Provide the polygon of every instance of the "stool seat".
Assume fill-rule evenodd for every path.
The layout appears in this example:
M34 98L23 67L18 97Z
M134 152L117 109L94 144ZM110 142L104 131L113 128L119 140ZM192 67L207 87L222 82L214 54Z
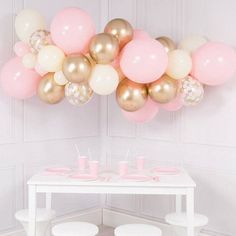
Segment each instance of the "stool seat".
M58 224L52 228L52 234L55 236L94 236L98 234L99 230L97 226L93 224L85 222L68 222L66 223Z
M187 215L184 211L183 213L173 213L166 215L165 219L167 223L178 226L187 227ZM195 214L194 217L194 227L199 227L207 225L208 221L208 218L206 216L198 214Z
M122 225L116 228L115 231L115 236L161 236L162 234L161 230L157 227L151 225L141 224L125 224L127 225Z
M49 221L55 218L56 216L56 212L53 210L41 208L37 208L36 211L36 222ZM15 213L15 218L20 221L23 222L28 222L29 220L29 210L27 209L23 209Z

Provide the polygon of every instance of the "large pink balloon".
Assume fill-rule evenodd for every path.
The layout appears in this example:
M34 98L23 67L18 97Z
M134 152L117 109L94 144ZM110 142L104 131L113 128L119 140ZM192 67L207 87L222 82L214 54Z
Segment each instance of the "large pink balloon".
M219 85L224 83L234 76L236 71L236 54L234 49L222 43L212 42L208 42L195 51L192 56L193 63L191 75L200 81L201 83L214 86L215 85Z
M178 95L175 99L168 103L164 104L160 104L160 107L164 109L164 110L171 111L176 111L182 108L183 107L183 103L181 97L179 96Z
M124 110L122 110L122 112L125 118L132 122L139 123L146 123L152 120L157 114L159 110L159 108L158 104L154 102L149 98L145 104L142 108L134 112L128 112Z
M91 38L95 33L95 26L93 22L91 17L85 12L78 8L66 8L58 13L54 18L51 25L51 36L54 43L63 50L66 54L70 54L75 53L86 51Z
M149 34L145 31L137 29L135 29L133 33L133 39L141 39L150 38Z
M31 70L24 67L22 63L22 59L18 57L14 57L3 66L0 79L1 79L1 85L4 91L10 96L14 97L18 99L25 99L31 97L36 93L38 86L39 82L41 78L34 70Z
M156 40L149 38L139 39L133 40L126 45L122 51L121 59L120 63L123 73L131 80L138 83L149 83L156 80L162 76L166 70L168 63L168 57L166 52L163 46Z

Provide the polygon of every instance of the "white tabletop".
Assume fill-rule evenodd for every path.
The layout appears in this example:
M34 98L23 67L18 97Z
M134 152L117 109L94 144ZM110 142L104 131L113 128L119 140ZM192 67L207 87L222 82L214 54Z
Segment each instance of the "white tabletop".
M47 186L105 186L121 186L144 187L186 187L195 187L196 185L192 178L189 175L182 167L180 173L175 175L159 175L159 181L154 180L146 181L135 181L125 180L121 178L115 174L107 173L102 173L102 177L94 181L82 181L78 179L74 179L67 175L54 175L50 173L44 172L39 173L31 177L28 182L28 185ZM103 177L105 176L109 176L109 180ZM159 174L151 174L157 176Z

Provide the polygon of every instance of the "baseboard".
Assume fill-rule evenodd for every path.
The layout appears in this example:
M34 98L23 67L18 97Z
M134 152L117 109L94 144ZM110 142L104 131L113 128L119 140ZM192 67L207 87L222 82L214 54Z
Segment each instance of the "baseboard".
M125 224L138 223L145 224L149 224L154 225L158 227L162 230L163 234L163 236L175 236L171 226L167 224L139 217L123 213L108 209L103 209L103 224L114 228L120 225ZM198 236L211 236L208 234L202 233L202 234Z
M101 225L102 223L102 210L101 208L98 208L94 209L90 209L83 211L70 214L59 217L58 217L52 222L52 226L53 225L64 222L75 221L83 221L92 223L96 225ZM26 236L24 230L16 230L14 231L8 232L1 234L0 235L1 236Z

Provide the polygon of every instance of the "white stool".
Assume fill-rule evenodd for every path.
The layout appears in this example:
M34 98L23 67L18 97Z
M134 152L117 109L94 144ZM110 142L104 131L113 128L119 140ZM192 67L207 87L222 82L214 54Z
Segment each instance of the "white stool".
M52 228L52 232L53 236L94 236L98 234L99 230L97 226L93 224L85 222L68 222L66 223L58 224Z
M161 236L162 234L161 230L160 229L156 227L151 225L141 224L125 224L127 225L122 225L116 228L114 232L115 234L115 236Z
M56 215L55 211L47 209L40 209L40 208L36 210L36 236L50 236L50 230L51 222L56 216ZM23 226L26 233L28 232L29 214L28 209L23 209L15 213L15 218L19 221L20 221Z
M166 222L172 225L176 235L179 236L187 236L187 217L186 213L170 213L172 214L168 214L165 218ZM206 216L198 214L195 214L194 217L195 236L199 235L200 232L203 227L203 226L207 225L208 221L208 219Z

